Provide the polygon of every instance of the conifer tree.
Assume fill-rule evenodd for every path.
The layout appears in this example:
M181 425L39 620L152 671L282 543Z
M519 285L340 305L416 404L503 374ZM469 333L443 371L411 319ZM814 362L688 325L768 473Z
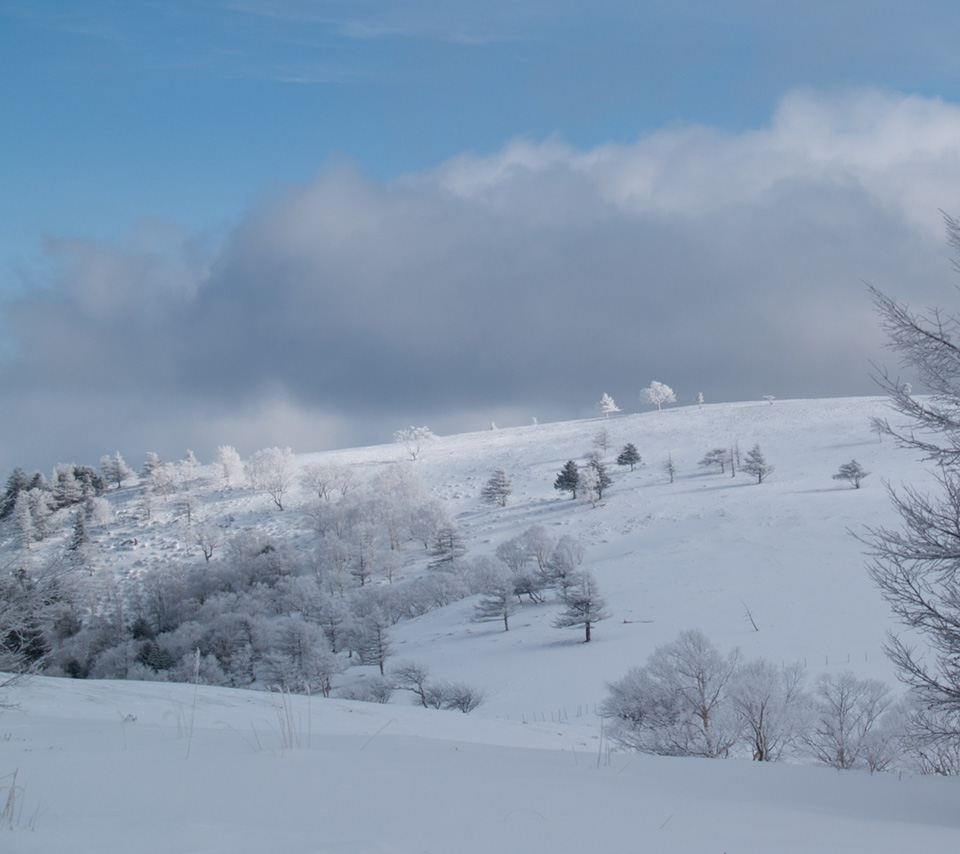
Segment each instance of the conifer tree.
M577 496L577 489L579 482L579 471L576 463L572 460L568 460L558 475L554 484L554 488L561 491L570 491L574 500Z
M30 488L31 482L30 478L21 467L17 466L8 478L3 496L0 499L0 519L6 518L12 513L19 493Z
M608 418L610 413L615 413L621 411L611 396L604 392L596 407Z
M71 551L77 551L90 542L86 524L86 514L85 509L81 507L77 511L71 541L68 549Z
M641 456L633 443L627 443L621 452L618 456L616 461L618 465L622 466L629 465L632 472L636 465L642 462Z

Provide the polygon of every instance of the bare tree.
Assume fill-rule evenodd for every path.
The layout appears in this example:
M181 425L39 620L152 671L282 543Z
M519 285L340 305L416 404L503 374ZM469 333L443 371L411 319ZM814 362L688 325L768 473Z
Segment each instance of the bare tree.
M669 478L670 484L674 483L675 478L677 471L676 466L672 458L672 454L669 454L667 460L662 465L662 469Z
M909 386L883 368L876 369L875 379L888 396L893 409L905 419L905 427L893 427L888 421L872 422L902 447L917 452L936 467L937 496L907 486L898 491L888 487L892 502L901 520L901 528L869 527L863 539L868 548L868 570L901 622L923 637L933 659L929 662L910 642L890 633L885 648L918 705L938 718L956 741L960 741L960 520L960 343L960 317L933 311L925 315L914 314L906 306L870 288L891 350L898 354L902 368L911 370L928 394L915 398ZM947 238L953 249L960 250L960 223L946 216ZM960 262L953 265L960 273Z
M796 751L809 725L810 715L810 699L803 689L805 674L803 666L798 663L779 668L765 659L757 659L739 667L729 686L730 701L741 726L741 737L747 744L755 761L776 761Z
M593 440L593 446L605 454L612 444L612 439L609 431L605 426L601 426L594 435Z

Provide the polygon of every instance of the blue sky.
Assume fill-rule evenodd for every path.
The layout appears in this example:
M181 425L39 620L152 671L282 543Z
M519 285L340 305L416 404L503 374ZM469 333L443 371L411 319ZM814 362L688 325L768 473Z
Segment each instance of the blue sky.
M652 379L683 381L685 397L863 393L877 342L859 287L865 277L892 291L937 300L950 295L938 209L955 210L956 106L960 101L959 10L949 3L836 2L336 2L253 0L142 2L0 2L0 189L0 322L4 323L0 383L25 434L3 438L0 465L47 466L61 458L122 450L136 458L152 443L205 450L232 439L247 454L258 444L296 444L303 450L384 439L410 419L458 429L536 415L566 418L587 413L603 391L623 395L622 408L638 408L637 391ZM686 355L663 355L680 331L646 319L642 345L610 350L607 372L545 362L552 313L566 302L580 317L593 317L578 301L592 290L605 301L594 318L612 339L636 336L616 304L625 299L634 313L687 312L701 353L695 366ZM707 354L728 351L722 332L776 307L799 283L783 278L781 267L803 267L812 301L797 309L806 322L793 356L750 379L750 364L769 361L780 332L715 365ZM360 322L359 291L380 305L395 288L419 306L409 321L421 343L406 346L379 322ZM428 331L464 320L479 299L525 321L487 332L491 348ZM40 337L54 354L81 340L86 371L115 373L117 360L130 362L130 373L88 395L60 358L29 353ZM64 393L91 403L84 429L38 428ZM227 315L245 334L274 343L249 364L213 333ZM155 374L159 410L142 419L134 371ZM331 238L346 220L363 236L352 254ZM301 326L305 315L317 317L317 337L338 343L336 352L317 345ZM316 381L287 365L322 360ZM746 199L737 188L760 174L769 179ZM138 315L160 302L147 337ZM836 376L827 372L862 351L864 357ZM723 217L719 232L704 222L705 210ZM178 339L184 328L210 345ZM397 249L371 268L377 249ZM310 227L298 236L294 209ZM796 367L809 356L809 379Z

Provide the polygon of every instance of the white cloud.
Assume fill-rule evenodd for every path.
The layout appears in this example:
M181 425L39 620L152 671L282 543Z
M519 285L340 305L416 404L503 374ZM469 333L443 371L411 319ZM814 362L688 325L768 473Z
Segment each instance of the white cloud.
M404 422L483 428L483 411L560 417L592 414L596 396L607 390L626 408L652 377L665 380L684 398L703 390L709 400L869 393L868 359L884 357L862 280L921 305L950 305L954 295L939 209L956 204L951 188L960 185L960 107L934 99L866 91L823 94L795 91L784 98L768 126L735 134L701 126L667 128L630 143L580 151L557 138L512 140L493 156L463 154L428 171L385 184L366 179L346 164L332 166L312 181L256 205L220 244L156 225L142 226L120 247L79 239L53 240L48 247L57 271L44 292L32 292L5 308L6 324L22 343L24 357L0 378L14 420L34 396L68 393L82 410L85 387L99 407L111 407L132 437L146 415L135 406L146 388L163 406L171 432L197 430L196 411L225 430L247 424L244 441L257 445L293 444L315 434L315 445L386 439ZM12 465L31 437L7 438L0 457ZM285 425L299 424L296 438L275 436ZM74 441L68 419L59 434L63 443ZM176 447L200 444L184 434ZM276 416L249 417L260 406Z

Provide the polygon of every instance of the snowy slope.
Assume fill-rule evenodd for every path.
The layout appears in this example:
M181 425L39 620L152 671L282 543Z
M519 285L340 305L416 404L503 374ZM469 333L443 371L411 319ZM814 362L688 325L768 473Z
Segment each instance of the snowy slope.
M185 734L194 703L192 686L36 680L18 693L19 711L0 713L0 776L18 768L23 826L36 814L35 831L20 828L2 838L18 851L110 850L261 851L278 844L291 851L351 852L577 850L613 843L625 851L903 851L958 844L957 781L837 772L819 768L607 755L594 710L610 682L685 628L700 628L723 650L737 645L747 657L806 662L810 676L845 669L895 682L881 648L885 631L898 628L863 569L862 545L850 534L868 524L897 524L882 482L929 483L920 462L870 431L870 417L889 414L882 398L711 405L438 438L413 463L396 444L297 457L299 463L323 460L349 465L366 478L402 460L449 509L467 540L469 556L481 555L533 524L584 539L587 560L613 613L586 645L577 631L552 628L556 602L522 606L506 634L497 623L471 623L472 598L395 626L393 659L423 662L438 676L484 687L488 701L470 716L414 709L399 694L388 707L296 697L300 747L284 750L276 699L264 694L200 687L192 741ZM203 558L183 543L175 511L158 503L146 528L134 524L137 488L109 492L116 518L94 534L101 581L149 571L159 561ZM296 548L311 549L315 538L294 494L281 514L262 493L218 485L212 471L202 468L192 489L201 513L270 531ZM636 444L647 466L635 472L614 471L615 483L596 507L553 490L553 480L566 459L582 460L601 426L610 432L609 467L625 442ZM696 464L709 449L737 443L744 454L757 441L776 470L764 484L705 471ZM481 504L478 493L495 466L505 468L516 489L505 509ZM830 476L854 457L872 474L858 491ZM422 570L422 558L412 543L396 583ZM679 472L673 484L660 468L670 454ZM341 683L364 679L371 668L351 668Z
M200 688L195 709L190 686L38 679L20 694L21 709L2 716L4 770L17 769L18 794L13 830L0 830L1 849L19 854L62 851L84 854L195 852L243 854L280 850L297 854L430 854L546 851L562 854L592 850L678 852L887 852L955 850L960 840L960 780L842 772L822 768L713 760L680 759L605 753L596 732L568 726L521 724L412 708L293 698L291 713L299 746L283 748L276 698L256 692Z

